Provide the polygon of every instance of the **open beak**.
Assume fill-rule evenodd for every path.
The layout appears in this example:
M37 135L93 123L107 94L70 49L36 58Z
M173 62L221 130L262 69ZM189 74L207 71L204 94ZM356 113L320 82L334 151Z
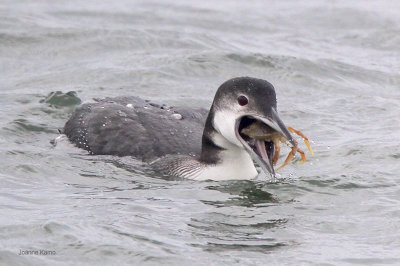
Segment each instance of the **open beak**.
M275 143L271 140L262 139L256 138L252 138L246 135L241 133L241 129L245 128L258 121L265 125L269 128L270 132L277 132L285 138L291 145L296 146L292 136L289 132L287 128L279 117L275 109L271 108L271 112L269 117L260 116L255 114L247 115L240 117L236 122L236 126L235 130L236 136L250 155L261 167L265 173L269 173L275 178L275 172L273 166L273 160L275 148Z

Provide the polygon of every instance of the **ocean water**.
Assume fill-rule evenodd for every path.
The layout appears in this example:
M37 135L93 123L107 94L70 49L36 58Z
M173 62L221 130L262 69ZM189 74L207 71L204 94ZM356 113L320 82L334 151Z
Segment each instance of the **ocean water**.
M342 265L400 265L400 3L396 1L181 1L75 1L21 1L1 0L0 8L0 265ZM155 177L133 159L90 155L64 141L55 146L51 144L78 103L111 96L134 95L172 105L187 105L208 108L219 84L235 76L252 76L269 80L276 88L280 116L286 124L303 131L310 139L315 155L307 155L307 162L300 165L292 163L279 171L279 182L269 182L264 174L254 181L214 181L166 180Z

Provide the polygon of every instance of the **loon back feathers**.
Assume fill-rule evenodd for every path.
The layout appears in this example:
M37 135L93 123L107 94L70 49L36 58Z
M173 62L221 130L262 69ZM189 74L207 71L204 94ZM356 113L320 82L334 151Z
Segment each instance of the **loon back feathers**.
M87 103L77 108L64 127L64 132L73 143L93 154L104 154L122 156L133 156L144 161L148 161L169 154L190 154L197 158L201 151L201 138L207 110L203 109L191 109L165 106L146 101L136 97L118 97L116 98L107 98L94 103Z

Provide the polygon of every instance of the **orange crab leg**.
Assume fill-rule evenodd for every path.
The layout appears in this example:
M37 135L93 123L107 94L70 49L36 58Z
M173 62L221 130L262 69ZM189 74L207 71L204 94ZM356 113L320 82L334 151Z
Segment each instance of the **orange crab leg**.
M291 161L295 154L297 150L297 148L296 147L292 147L292 149L290 153L288 155L286 159L282 165L278 168L277 167L277 171L284 167L285 166Z
M297 148L297 152L300 153L302 160L296 164L301 164L305 162L306 161L306 157L304 151L300 150L302 149Z
M279 140L278 140L274 142L275 146L275 148L273 160L273 165L276 165L279 157L280 151L280 147Z
M302 132L291 127L288 127L288 130L293 133L295 133L304 139L304 141L309 150L312 156L313 155L314 155L313 151L311 147L308 139Z

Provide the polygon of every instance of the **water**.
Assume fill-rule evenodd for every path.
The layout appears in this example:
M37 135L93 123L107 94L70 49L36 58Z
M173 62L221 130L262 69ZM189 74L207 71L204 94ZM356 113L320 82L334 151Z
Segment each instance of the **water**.
M197 265L302 265L316 264L333 265L400 264L400 30L399 1L254 1L239 3L232 1L203 1L196 3L181 1L131 1L117 0L105 3L94 1L4 1L0 1L0 155L0 265L74 265L78 264ZM76 104L107 96L136 95L164 103L208 107L217 87L228 78L245 75L267 79L276 86L280 115L286 124L301 130L311 139L315 155L302 165L290 164L279 172L280 182L267 182L264 175L254 182L199 182L156 178L138 163L128 158L90 156L65 142L55 147L49 142L57 136ZM21 250L48 250L56 253L52 255L18 255ZM45 100L49 93L58 91L55 98Z

